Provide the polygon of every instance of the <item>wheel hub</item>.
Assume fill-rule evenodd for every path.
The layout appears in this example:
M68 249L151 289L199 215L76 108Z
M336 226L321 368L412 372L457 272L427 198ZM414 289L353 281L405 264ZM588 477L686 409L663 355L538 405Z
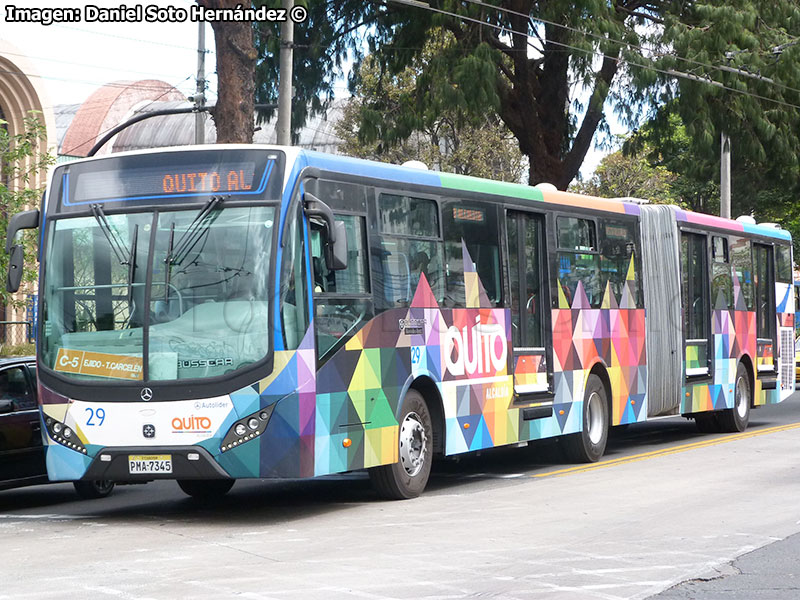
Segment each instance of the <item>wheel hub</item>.
M735 405L735 409L739 417L742 419L746 416L748 406L746 405L749 401L744 380L741 376L736 382Z
M592 392L588 399L588 436L592 444L597 444L602 440L604 428L603 417L604 419L604 413L602 405L603 400L597 392Z
M427 450L427 436L424 427L420 418L416 413L411 412L407 414L400 427L399 442L399 447L400 461L407 474L412 477L418 474L422 469L425 463Z

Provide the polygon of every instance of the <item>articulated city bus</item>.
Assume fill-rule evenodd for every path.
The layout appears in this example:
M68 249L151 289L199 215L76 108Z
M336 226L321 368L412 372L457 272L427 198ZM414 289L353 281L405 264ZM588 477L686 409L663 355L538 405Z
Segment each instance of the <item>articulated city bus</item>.
M366 468L383 498L410 498L424 491L433 458L557 436L574 461L596 461L604 454L609 428L670 414L693 418L702 431L743 431L753 407L780 402L794 391L794 308L790 235L778 228L696 214L670 206L648 206L279 147L207 146L120 154L69 163L55 169L41 209L16 215L9 227L10 289L18 287L21 246L12 247L16 230L41 227L37 353L42 424L50 479L131 482L174 478L189 495L224 494L237 478L310 477Z

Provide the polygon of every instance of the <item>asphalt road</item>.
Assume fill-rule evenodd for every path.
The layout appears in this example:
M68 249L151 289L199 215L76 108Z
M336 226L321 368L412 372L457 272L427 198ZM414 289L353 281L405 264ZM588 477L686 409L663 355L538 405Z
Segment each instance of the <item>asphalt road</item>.
M794 581L800 574L795 559L800 531L800 464L800 398L796 395L784 404L754 411L746 434L699 435L691 422L672 418L634 426L613 435L606 458L598 465L577 467L562 461L557 443L537 443L523 449L501 449L436 464L428 490L420 499L402 502L378 501L362 473L302 481L240 481L222 501L208 506L184 496L173 481L119 487L109 499L79 502L69 484L55 484L0 492L0 599L37 598L365 598L570 598L713 598L717 593L728 598L797 598Z

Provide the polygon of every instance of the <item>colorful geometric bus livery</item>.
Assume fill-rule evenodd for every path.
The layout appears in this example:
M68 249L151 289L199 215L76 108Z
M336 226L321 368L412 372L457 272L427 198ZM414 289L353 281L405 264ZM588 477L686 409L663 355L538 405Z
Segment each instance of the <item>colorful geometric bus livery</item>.
M598 361L607 366L614 395L613 424L645 420L644 309L620 309L609 287L604 309L583 309L589 302L580 286L572 307L554 309L556 370L553 415L550 419L523 420L521 408L513 407L514 382L509 370L511 333L507 310L487 308L486 292L474 273L465 273L466 287L477 286L468 309L440 310L423 274L408 311L385 311L362 328L315 376L313 335L310 329L298 351L277 351L273 375L226 397L171 403L164 418L157 417L163 406L151 404L144 419L159 431L163 427L173 435L180 431L183 441L204 447L232 477L309 477L381 465L397 460L397 409L402 393L417 379L424 376L434 382L441 394L444 417L445 453L449 455L580 431L580 401L586 374ZM142 440L138 429L130 426L141 410L141 404L104 403L104 418L124 426L104 429L103 436L91 439L79 420L91 403L67 400L48 390L43 396L43 413L73 428L89 453L83 456L54 445L48 456L49 464L67 478L83 473L97 452L107 445L164 444L160 436ZM236 420L274 405L264 436L226 452L220 452L221 439ZM200 407L209 422L204 431L196 427L181 431L184 423L191 423Z
M103 478L105 463L130 462L129 479L174 477L180 479L316 476L398 463L409 440L420 446L415 457L428 459L426 443L435 454L450 455L558 436L604 447L608 426L636 423L658 415L688 415L706 428L721 427L736 410L746 426L748 408L782 401L794 390L794 288L781 269L791 239L781 230L687 212L377 164L289 149L269 149L267 158L254 159L253 176L279 208L262 207L246 236L225 234L251 219L245 199L228 206L212 197L205 206L195 204L184 222L166 212L161 196L150 225L127 223L126 201L107 219L111 223L86 241L67 223L103 224L103 209L66 207L64 215L50 214L71 246L86 243L97 254L117 237L123 250L146 231L159 258L140 257L143 273L121 261L125 269L95 261L94 297L74 278L53 274L56 267L44 264L45 279L62 286L44 294L44 310L65 310L62 343L45 326L45 356L66 358L88 339L98 340L88 348L143 367L142 382L111 381L129 396L100 401L92 374L42 363L41 400L50 479ZM241 243L253 254L253 236L273 229L281 231L263 257L272 265L272 297L248 301L259 323L205 325L188 320L248 306L232 294L256 269L229 262L214 271L235 275L197 281L199 270ZM292 209L328 203L348 240L346 269L324 269L326 227L316 212L299 211L300 234L292 234ZM263 352L254 331L265 331L269 305L270 351L257 382L220 393L202 393L222 386ZM82 307L100 305L101 291L110 287L130 290L109 295L109 303L126 321L102 324L99 310L88 316L67 304L80 295ZM185 378L186 393L168 377L183 378L188 364L204 364L216 388L199 378ZM403 422L405 400L413 391L424 398L431 421L415 413ZM168 164L172 156L191 166L193 150L143 154ZM135 329L136 294L145 291L151 315ZM201 347L219 331L218 349L189 356L184 349ZM434 226L429 234L408 230L399 216ZM647 228L663 228L661 248L645 244ZM478 234L494 242L495 255L475 245ZM526 245L512 249L511 228L526 235ZM238 335L236 353L225 354L226 336ZM145 357L146 342L139 333L149 327L153 357ZM304 251L291 261L291 234ZM254 151L249 147L228 162L238 165ZM104 269L115 274L109 286L98 279ZM208 147L201 150L224 157L226 147ZM454 244L448 228L464 227ZM598 422L596 398L607 402ZM292 322L304 323L292 342ZM586 433L590 424L599 422L602 430ZM341 307L366 306L345 315ZM284 164L280 193L274 192ZM380 213L383 201L395 212Z

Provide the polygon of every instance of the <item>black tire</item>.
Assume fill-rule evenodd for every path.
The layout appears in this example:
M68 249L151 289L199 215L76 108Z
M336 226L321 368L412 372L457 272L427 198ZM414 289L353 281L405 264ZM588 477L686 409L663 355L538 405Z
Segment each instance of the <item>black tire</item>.
M596 462L603 456L607 443L609 431L609 406L605 387L599 376L591 374L587 381L583 404L582 417L582 428L580 432L566 436L562 439L562 447L568 460L579 463Z
M706 412L697 414L694 417L696 428L701 433L718 433L722 431L719 419L719 414L716 412Z
M222 498L233 486L236 479L212 479L208 480L178 480L177 483L183 492L192 497L201 500L212 500Z
M73 485L76 492L82 499L97 499L106 497L111 494L115 486L114 481L102 480L93 480L91 481L74 481Z
M732 433L743 432L747 427L749 423L750 410L752 401L752 394L749 377L745 366L741 363L738 364L734 392L734 404L733 408L724 410L719 413L718 418L720 425L721 431Z
M408 499L418 497L424 490L430 475L433 453L433 434L432 421L428 407L420 393L410 388L405 396L399 419L398 445L399 457L398 462L369 469L369 474L373 487L381 498L393 500Z

